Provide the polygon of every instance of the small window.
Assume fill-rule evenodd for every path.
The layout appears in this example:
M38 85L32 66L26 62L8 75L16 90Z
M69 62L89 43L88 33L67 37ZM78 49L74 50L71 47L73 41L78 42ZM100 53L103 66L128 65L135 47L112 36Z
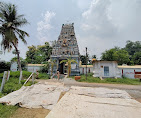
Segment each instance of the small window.
M104 66L104 76L109 76L109 67L108 66Z

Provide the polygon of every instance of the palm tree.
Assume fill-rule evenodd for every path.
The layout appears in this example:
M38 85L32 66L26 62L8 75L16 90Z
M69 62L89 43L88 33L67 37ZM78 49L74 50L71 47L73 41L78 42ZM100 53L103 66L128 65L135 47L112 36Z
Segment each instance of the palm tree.
M51 65L51 77L53 73L53 69L56 64L56 60L51 60L53 59L49 60L49 62Z
M71 72L71 63L77 63L74 59L68 58L66 59L68 60L63 60L59 63L61 64L62 63L67 63L68 65L68 69L67 74L68 72L68 78L70 76Z
M2 39L1 46L3 47L4 51L6 50L10 51L12 48L13 46L15 49L15 51L17 55L18 61L19 72L20 71L22 71L21 67L20 56L19 57L18 42L19 42L18 38L22 40L23 43L27 44L26 39L25 41L25 36L29 36L29 34L24 31L18 28L29 23L27 21L24 17L24 15L18 15L17 11L17 7L13 4L9 3L4 3L0 2L0 34L2 35Z

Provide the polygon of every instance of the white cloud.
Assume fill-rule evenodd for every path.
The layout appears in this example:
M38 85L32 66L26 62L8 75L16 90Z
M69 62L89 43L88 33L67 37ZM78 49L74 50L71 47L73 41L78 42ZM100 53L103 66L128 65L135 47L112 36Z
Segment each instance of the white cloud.
M107 49L113 48L115 46L124 47L127 40L136 41L136 40L140 40L141 34L140 35L141 29L141 22L140 24L141 18L141 2L138 1L140 0L131 0L133 1L127 0L120 0L116 1L112 0L92 0L90 5L87 10L85 10L82 14L81 25L79 33L78 41L81 48L83 48L87 46L90 50L89 54L96 54L99 58L101 55L101 53ZM80 53L84 53L82 52L80 48Z
M45 42L45 41L49 41L49 31L54 27L51 25L51 21L53 17L55 17L56 14L54 12L46 11L46 13L44 14L42 14L43 20L38 22L37 25L37 33L38 31L37 37L40 41L41 44Z
M90 5L90 1L92 0L71 0L76 3L77 3L78 8L82 10L88 9L86 8Z
M116 28L114 24L113 24L109 15L109 9L111 4L110 0L93 0L90 5L89 9L82 14L83 21L81 22L83 22L81 26L83 30L93 34L96 34L94 35L98 37L102 37L104 38L113 36L116 32L117 29Z

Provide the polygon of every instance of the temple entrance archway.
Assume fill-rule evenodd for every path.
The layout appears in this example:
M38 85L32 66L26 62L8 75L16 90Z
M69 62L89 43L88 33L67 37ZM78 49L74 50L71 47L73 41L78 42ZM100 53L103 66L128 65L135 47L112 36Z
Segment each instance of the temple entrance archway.
M60 73L61 74L65 74L66 72L65 63L64 62L60 64L61 61L66 59L60 59L59 62L59 67L58 65L59 68L58 69Z

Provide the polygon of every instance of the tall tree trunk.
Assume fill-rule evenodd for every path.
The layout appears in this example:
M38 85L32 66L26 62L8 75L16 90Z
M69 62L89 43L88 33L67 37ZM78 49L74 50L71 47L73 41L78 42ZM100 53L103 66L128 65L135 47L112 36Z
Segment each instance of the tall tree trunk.
M18 63L19 71L21 72L22 71L20 58L19 53L18 49L17 51L16 49L17 55Z
M22 71L20 58L18 49L14 42L12 42L13 45L16 51L18 62L19 71L21 72Z

